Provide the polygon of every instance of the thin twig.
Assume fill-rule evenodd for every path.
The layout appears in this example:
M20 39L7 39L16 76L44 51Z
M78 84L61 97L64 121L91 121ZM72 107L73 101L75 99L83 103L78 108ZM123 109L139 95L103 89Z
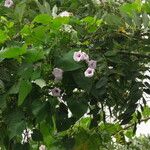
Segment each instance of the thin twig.
M123 128L123 130L125 130L134 126L135 123L133 123ZM144 118L140 120L140 123L143 122L150 120L150 117L146 117L148 118Z

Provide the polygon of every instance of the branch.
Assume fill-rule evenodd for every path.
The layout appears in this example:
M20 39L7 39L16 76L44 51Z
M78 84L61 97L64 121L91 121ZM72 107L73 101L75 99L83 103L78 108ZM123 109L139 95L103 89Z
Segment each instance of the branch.
M134 126L134 123L133 123L129 125L122 129L125 130ZM143 122L150 120L150 117L146 117L148 118L141 119L140 123Z

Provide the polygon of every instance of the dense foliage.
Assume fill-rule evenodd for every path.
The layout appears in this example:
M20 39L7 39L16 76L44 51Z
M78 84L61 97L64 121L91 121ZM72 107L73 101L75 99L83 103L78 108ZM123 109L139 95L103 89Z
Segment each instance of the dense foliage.
M149 17L150 11L150 1L148 0L144 3L140 0L117 1L113 0L104 1L92 0L15 0L14 1L8 0L4 1L0 0L0 102L0 146L4 149L10 150L33 149L39 149L44 150L46 145L47 149L82 150L96 150L108 147L111 143L113 137L119 144L127 144L125 137L132 139L136 131L137 124L143 121L148 121L150 114L150 108L146 105L150 95L150 78L148 74L150 70L149 62L150 58L150 21ZM8 1L12 3L5 3Z

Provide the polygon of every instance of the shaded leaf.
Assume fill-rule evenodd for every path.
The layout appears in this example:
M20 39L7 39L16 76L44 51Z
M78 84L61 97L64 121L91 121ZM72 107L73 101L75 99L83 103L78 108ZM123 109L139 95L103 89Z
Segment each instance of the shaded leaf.
M27 80L21 80L19 92L18 103L18 105L21 105L25 99L32 89L32 84Z

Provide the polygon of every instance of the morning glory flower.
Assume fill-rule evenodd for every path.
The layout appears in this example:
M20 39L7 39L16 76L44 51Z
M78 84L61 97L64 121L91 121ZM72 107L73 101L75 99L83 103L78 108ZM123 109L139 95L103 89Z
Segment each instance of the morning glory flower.
M94 69L96 69L97 63L98 62L94 60L90 60L89 62L88 60L88 67Z
M82 52L82 60L86 60L84 61L88 62L89 58L88 54L87 54L84 52Z
M83 60L83 53L81 51L81 50L77 52L74 52L73 59L77 62L79 62Z
M63 74L63 70L59 68L54 68L52 72L53 76L54 74L55 80L55 81L59 81L62 80Z
M50 91L52 95L52 96L56 97L60 97L61 93L61 89L54 87L56 88L51 89Z
M85 61L87 62L89 59L88 53L87 55L84 51L83 53L80 49L80 51L74 52L73 59L78 62L86 60Z
M84 73L85 77L89 77L89 78L93 76L95 71L95 70L91 68L87 68L87 69Z
M14 4L12 0L5 0L4 6L8 8L9 8Z

